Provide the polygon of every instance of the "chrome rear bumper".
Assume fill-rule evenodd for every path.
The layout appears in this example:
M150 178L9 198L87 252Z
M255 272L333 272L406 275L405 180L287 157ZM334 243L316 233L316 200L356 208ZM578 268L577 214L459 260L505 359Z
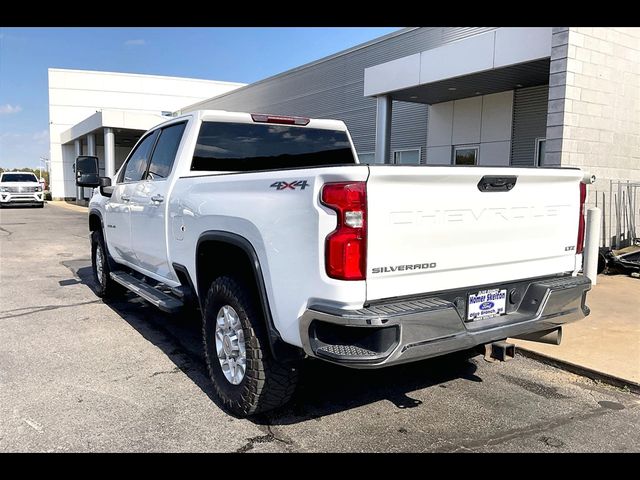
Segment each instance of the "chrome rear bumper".
M466 323L466 294L473 289L466 289L441 295L380 303L357 310L346 310L326 305L315 305L306 310L300 321L300 330L304 350L308 355L355 368L374 368L429 358L511 337L534 332L554 329L564 324L584 318L590 313L585 301L592 284L587 277L556 276L532 281L507 284L507 288L519 289L522 293L516 301L507 306L507 315Z

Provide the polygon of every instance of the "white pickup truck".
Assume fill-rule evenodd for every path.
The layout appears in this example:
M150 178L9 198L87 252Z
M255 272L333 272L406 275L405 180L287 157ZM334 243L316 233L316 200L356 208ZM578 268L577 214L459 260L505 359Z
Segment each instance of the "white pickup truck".
M378 368L492 344L510 337L558 338L561 325L589 315L585 300L591 281L577 274L581 267L584 229L583 208L586 193L580 169L369 165L360 164L349 134L342 121L218 111L199 111L164 122L143 135L114 178L98 178L96 157L80 157L76 167L78 185L96 187L89 206L93 269L99 296L116 295L126 288L167 312L178 312L190 304L202 311L204 346L209 372L220 400L234 414L245 416L275 408L285 403L294 391L301 359L308 356L355 368Z

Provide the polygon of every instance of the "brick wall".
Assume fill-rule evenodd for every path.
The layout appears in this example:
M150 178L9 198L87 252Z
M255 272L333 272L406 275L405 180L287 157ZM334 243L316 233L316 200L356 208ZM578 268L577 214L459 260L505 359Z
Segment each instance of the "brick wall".
M589 189L588 204L602 206L606 225L603 234L603 243L609 245L609 231L615 233L615 203L610 206L610 181L622 180L640 183L640 28L617 28L559 27L553 29L547 126L546 165L577 166L590 173L595 174L598 179ZM638 234L640 237L640 198L637 198L635 215ZM603 207L602 191L606 194Z

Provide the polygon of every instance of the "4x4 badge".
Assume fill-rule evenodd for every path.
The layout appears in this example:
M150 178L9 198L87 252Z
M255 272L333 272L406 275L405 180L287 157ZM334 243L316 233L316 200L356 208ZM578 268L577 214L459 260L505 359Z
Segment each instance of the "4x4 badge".
M307 180L299 180L291 182L280 181L272 183L269 188L275 188L278 190L283 190L290 189L294 190L299 187L302 190L309 186Z

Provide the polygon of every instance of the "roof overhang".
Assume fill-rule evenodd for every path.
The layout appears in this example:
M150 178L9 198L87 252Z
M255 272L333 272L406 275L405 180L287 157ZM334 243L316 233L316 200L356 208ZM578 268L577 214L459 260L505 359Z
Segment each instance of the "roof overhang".
M97 111L97 112L78 123L67 130L61 133L60 138L62 144L69 143L86 135L102 129L106 127L131 130L145 131L158 124L167 120L167 117L151 114L134 112L123 110L107 110Z
M508 27L495 30L368 68L364 71L364 96L388 95L397 100L431 104L483 94L548 83L552 33L552 27Z

